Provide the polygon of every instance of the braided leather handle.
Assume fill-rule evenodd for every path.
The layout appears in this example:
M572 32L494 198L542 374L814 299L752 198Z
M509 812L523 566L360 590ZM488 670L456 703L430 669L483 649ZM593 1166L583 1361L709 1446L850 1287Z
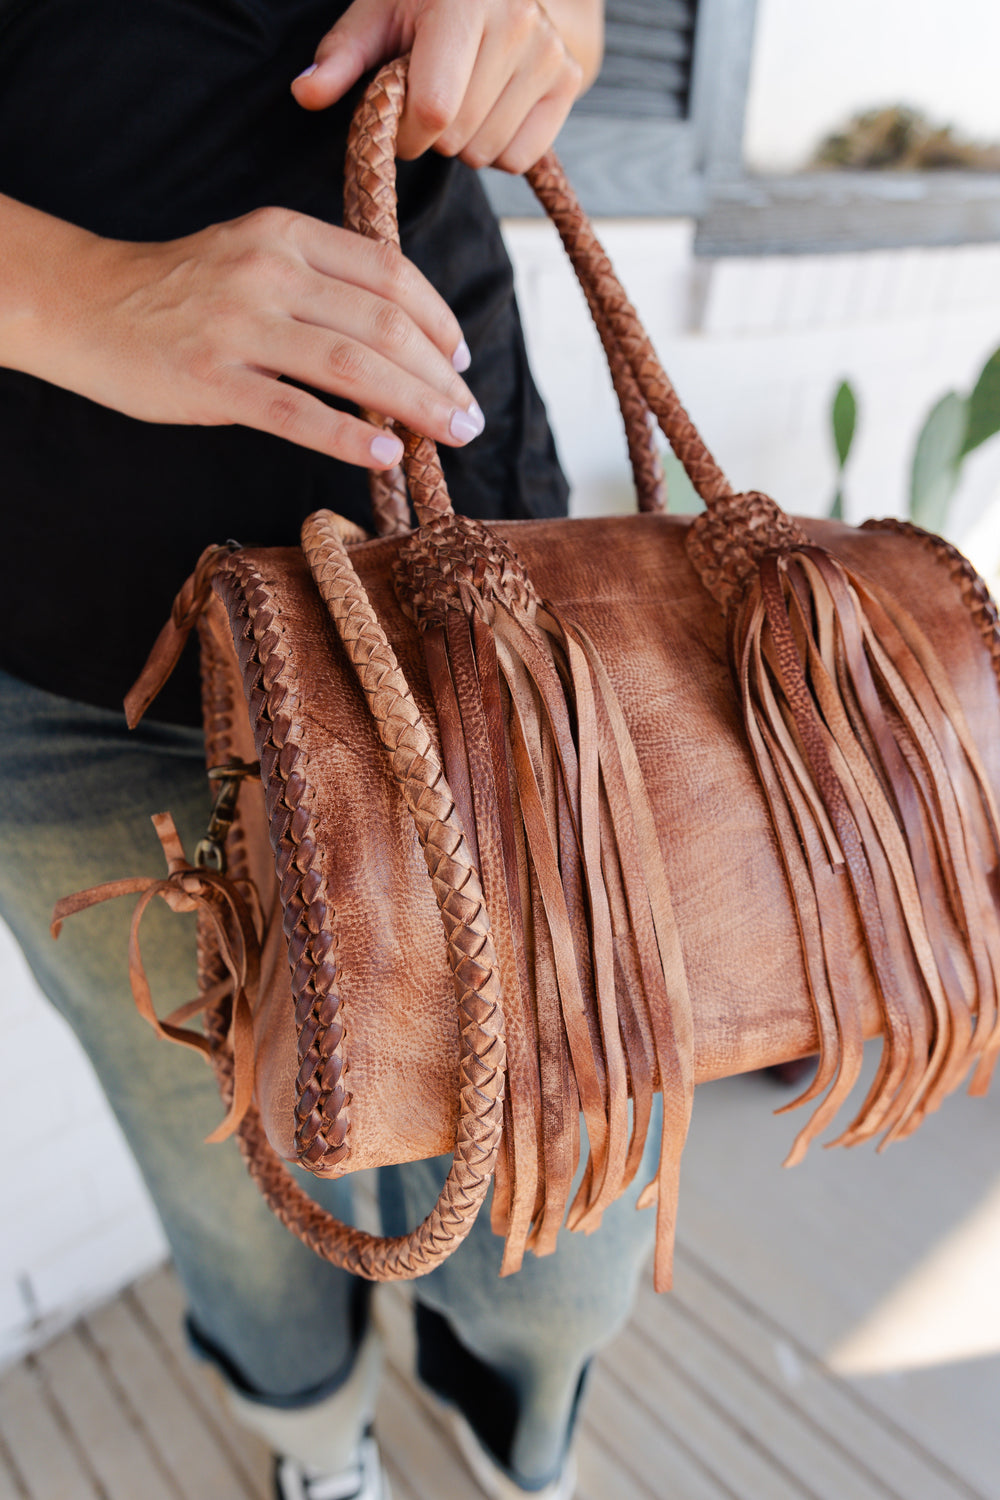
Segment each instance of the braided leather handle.
M399 244L396 197L395 144L398 122L405 99L408 59L401 58L385 66L372 82L355 114L349 137L345 172L344 221L348 228L377 240ZM633 371L628 349L623 347L615 323L608 314L618 306L610 301L606 310L600 293L581 276L590 309L603 344L623 418L640 511L664 510L665 494L661 462L652 437L651 408ZM404 462L418 518L421 524L452 509L434 444L397 424L396 431L403 440L406 452ZM616 281L619 304L625 297Z
M500 975L479 875L469 850L445 775L430 735L361 582L348 559L340 519L322 510L307 519L301 541L313 576L365 694L394 775L414 821L443 922L449 963L454 977L459 1027L458 1122L453 1162L437 1202L424 1221L411 1232L390 1238L370 1235L329 1215L297 1184L268 1141L256 1107L248 1108L238 1131L239 1144L252 1176L276 1216L317 1254L352 1273L380 1281L411 1279L426 1274L453 1252L469 1232L489 1190L501 1141L506 1058ZM233 1092L233 1061L215 1016L211 1055L225 1099Z
M553 152L549 152L526 174L531 187L556 226L599 328L605 323L630 368L637 386L694 486L710 510L721 500L733 496L731 485L703 441L661 365L653 347L608 258Z

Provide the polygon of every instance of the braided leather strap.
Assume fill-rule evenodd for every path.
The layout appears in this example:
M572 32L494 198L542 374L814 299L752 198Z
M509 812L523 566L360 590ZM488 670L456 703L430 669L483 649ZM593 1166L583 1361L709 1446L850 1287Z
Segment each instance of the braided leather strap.
M380 536L390 536L408 533L411 528L408 494L404 472L399 465L387 471L369 470L369 490L376 534ZM379 414L365 409L360 415L374 426L381 426L390 431L395 431Z
M398 122L405 98L407 67L402 58L382 69L368 88L354 115L348 139L344 193L344 227L380 242L399 245L396 199L395 141ZM404 442L404 468L417 517L422 525L437 515L448 514L452 507L435 445L427 439L422 439L401 424L395 424L395 432Z
M418 832L442 916L450 962L455 978L459 1027L459 1119L453 1164L432 1213L410 1233L387 1239L355 1229L326 1212L297 1184L269 1141L255 1103L247 1107L236 1133L251 1176L279 1220L320 1257L370 1280L411 1279L429 1273L465 1239L490 1188L501 1136L506 1057L499 973L482 892L433 744L343 545L363 539L359 529L327 512L312 518L304 542L313 572L361 681ZM247 621L236 642L276 840L277 867L292 968L301 1067L309 1074L295 1137L301 1160L326 1167L349 1156L349 1097L339 1083L348 1069L335 955L328 943L309 965L299 962L309 944L326 943L325 891L304 791L308 767L291 731L297 680L282 651L283 632L252 564L237 553L218 572L215 587L223 598L237 585L243 598L235 612ZM207 751L210 763L230 757L233 710L231 678L220 668L210 634L204 631L203 682ZM207 1010L205 1032L221 1093L228 1106L233 1096L234 1062L229 1037L229 1000L225 996ZM199 922L199 967L204 990L227 978L217 942L205 922ZM240 812L227 849L233 879L251 878Z
M252 561L238 552L219 571L215 586L232 619L246 622L235 642L264 786L277 877L281 889L283 929L287 941L298 1043L298 1062L295 1142L297 1161L315 1172L335 1168L348 1157L342 1024L335 931L328 921L329 904L320 861L319 832L308 794L308 760L296 731L294 709L300 698L299 681L285 625L262 576Z
M527 173L527 180L556 227L599 327L604 319L628 362L639 389L699 493L709 507L719 498L733 494L730 486L681 403L611 265L555 154L550 151Z
M348 228L378 241L399 244L396 204L395 140L399 117L405 100L407 59L402 57L384 67L376 77L355 114L349 137L345 177L344 223ZM615 330L600 303L592 299L585 285L595 323L604 346L623 419L641 511L658 511L664 509L665 494L661 462L653 438L649 406ZM404 463L420 524L452 508L434 445L424 440L426 447L417 448L417 440L398 424L395 429L407 448Z
M237 1131L238 1144L251 1177L277 1218L312 1251L327 1261L366 1279L381 1281L415 1279L430 1272L458 1246L468 1233L492 1178L492 1161L486 1170L474 1166L468 1171L468 1186L457 1181L454 1166L437 1204L425 1221L409 1234L390 1238L374 1236L344 1223L321 1208L292 1178L286 1166L271 1147L256 1107L251 1105ZM233 1055L226 1041L226 1021L223 1009L215 1006L205 1017L212 1064L224 1103L230 1107L233 1091Z
M254 1179L282 1221L323 1257L371 1280L409 1279L428 1273L466 1237L488 1192L500 1143L506 1059L499 969L480 882L434 745L361 582L351 564L335 517L322 511L308 519L303 530L303 547L315 580L364 691L395 776L414 821L441 914L456 992L460 1033L459 1119L454 1159L437 1204L421 1225L409 1234L389 1239L370 1236L340 1223L323 1211L295 1184L267 1142L258 1118L248 1114L239 1136Z

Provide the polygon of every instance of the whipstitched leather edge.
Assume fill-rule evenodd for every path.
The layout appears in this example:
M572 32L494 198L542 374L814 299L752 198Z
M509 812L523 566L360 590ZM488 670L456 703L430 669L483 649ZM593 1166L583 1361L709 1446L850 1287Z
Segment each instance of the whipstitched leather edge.
M943 538L908 521L897 518L869 519L860 525L859 530L894 532L914 538L935 554L937 561L948 569L989 653L997 681L1000 687L1000 612L987 584L966 556L955 546Z
M291 969L299 1066L296 1082L296 1155L301 1164L315 1172L342 1166L350 1154L350 1120L345 1077L348 1067L336 927L319 861L318 830L307 777L308 755L297 739L291 711L297 701L297 673L286 650L280 611L262 574L246 557L235 553L216 574L215 587L229 614L247 698L251 726L260 761L271 843L274 851Z

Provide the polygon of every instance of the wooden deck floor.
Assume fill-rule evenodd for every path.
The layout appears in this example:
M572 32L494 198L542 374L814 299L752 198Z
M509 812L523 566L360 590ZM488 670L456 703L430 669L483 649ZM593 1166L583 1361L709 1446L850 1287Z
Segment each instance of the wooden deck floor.
M580 1443L579 1500L1000 1500L1000 1099L952 1099L917 1137L878 1159L872 1153L820 1153L793 1173L778 1166L796 1121L769 1117L774 1099L759 1079L741 1079L700 1089L684 1175L676 1291L659 1299L644 1285L632 1322L596 1365ZM166 1268L143 1280L0 1378L0 1500L268 1500L270 1464L264 1449L233 1427L183 1345L178 1323L182 1297ZM477 1490L413 1383L406 1292L384 1288L379 1307L391 1351L377 1423L398 1500L475 1500Z

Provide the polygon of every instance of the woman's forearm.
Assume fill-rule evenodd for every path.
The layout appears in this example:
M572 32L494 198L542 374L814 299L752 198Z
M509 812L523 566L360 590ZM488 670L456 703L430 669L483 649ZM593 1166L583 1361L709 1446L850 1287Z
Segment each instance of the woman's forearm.
M65 384L67 379L60 379L58 347L62 341L68 359L73 306L86 297L100 240L88 231L0 194L0 365Z

